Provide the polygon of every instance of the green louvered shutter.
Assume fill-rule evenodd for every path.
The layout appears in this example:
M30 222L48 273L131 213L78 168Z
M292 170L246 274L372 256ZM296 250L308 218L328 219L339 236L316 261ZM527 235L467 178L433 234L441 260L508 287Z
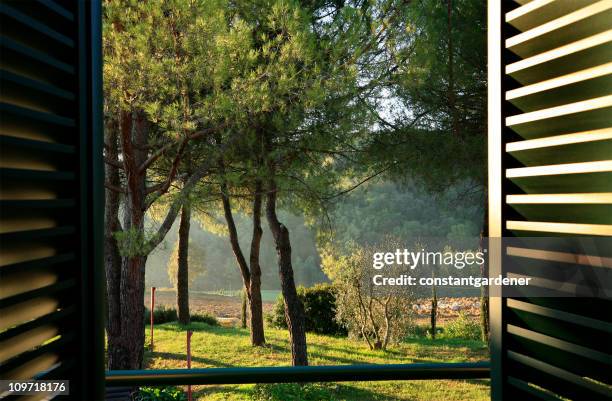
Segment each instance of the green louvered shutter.
M540 0L504 1L490 0L489 5L489 139L490 237L587 237L599 245L573 253L545 250L500 248L521 263L527 275L538 271L558 272L574 264L586 271L597 270L606 278L612 270L612 247L608 237L612 236L612 0ZM607 293L592 297L572 298L532 297L491 299L492 349L492 395L495 400L560 399L603 400L612 398L612 303ZM498 258L491 266L492 275L508 273Z
M103 337L101 311L103 278L100 274L103 255L101 236L103 209L101 106L101 39L100 2L94 1L13 0L0 2L0 211L0 379L70 379L71 400L99 399L103 386Z

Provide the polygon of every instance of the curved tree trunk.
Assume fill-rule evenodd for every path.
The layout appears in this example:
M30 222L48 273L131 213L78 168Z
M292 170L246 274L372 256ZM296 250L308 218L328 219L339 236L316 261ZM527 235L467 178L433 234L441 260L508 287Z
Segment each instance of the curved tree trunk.
M189 284L188 259L189 237L190 225L191 209L187 202L182 207L181 216L179 226L179 232L177 282L177 295L178 317L179 323L185 325L190 324L189 297Z
M248 265L241 248L239 242L237 230L233 216L227 184L222 181L221 188L221 196L223 208L229 235L230 244L238 264L240 270L243 283L249 302L251 297L250 290L250 273Z
M285 309L285 315L289 331L291 343L292 363L295 366L308 366L306 337L305 330L305 316L303 306L297 295L291 259L291 249L289 233L288 229L278 220L276 213L276 205L277 191L276 184L272 178L268 190L266 208L266 217L275 242L278 258L279 273Z
M263 231L261 226L262 190L262 186L261 181L257 180L255 186L255 191L253 203L253 231L251 243L250 256L250 301L249 305L250 309L251 344L257 346L265 345L265 340L263 318L263 310L261 292L261 269L259 261L260 259L260 247Z
M247 262L239 243L237 230L233 216L227 183L222 182L221 187L221 198L229 234L230 243L235 256L242 276L245 294L249 307L251 340L252 346L260 346L265 344L262 303L261 294L261 270L259 260L259 253L262 234L261 223L261 182L255 187L260 189L255 191L253 207L253 234L251 242L250 256L249 260L250 266ZM221 170L223 170L223 163L220 163Z

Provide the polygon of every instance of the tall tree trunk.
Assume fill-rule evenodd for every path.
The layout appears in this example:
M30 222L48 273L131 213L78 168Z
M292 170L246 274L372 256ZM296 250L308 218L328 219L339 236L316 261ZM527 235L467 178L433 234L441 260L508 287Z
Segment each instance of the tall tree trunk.
M116 340L120 338L121 327L120 296L121 257L116 239L114 235L120 228L119 218L120 194L115 190L106 188L105 193L105 221L104 246L106 289L106 328L107 334L108 364L123 364L115 361L122 359L122 354L120 344L115 344ZM120 180L118 167L111 163L118 162L117 121L111 121L106 126L105 142L106 146L106 158L111 161L105 165L105 181L115 188L120 188Z
M250 265L248 264L240 246L238 238L237 230L233 216L227 183L224 180L221 185L221 195L224 212L229 234L230 243L235 256L242 276L245 294L249 305L249 311L251 342L253 346L260 346L265 344L265 340L263 320L263 312L261 294L261 270L259 260L259 253L262 234L261 221L261 183L256 184L256 187L253 204L253 235L251 241L251 245L249 261ZM223 164L221 163L220 167L223 172Z
M187 201L182 207L179 229L178 261L177 282L177 294L178 316L179 323L186 325L190 323L189 300L189 286L188 257L189 239L191 208Z
M122 320L121 333L124 356L122 362L126 364L125 366L112 366L111 369L142 369L144 342L144 287L146 256L138 256L125 257L122 266L121 295L121 308Z
M275 242L278 258L279 273L284 301L285 315L289 331L291 343L292 363L295 366L308 366L306 337L305 330L305 316L303 306L297 295L291 259L291 249L289 231L278 219L276 211L277 188L274 179L271 179L268 190L266 206L266 217Z
M221 185L221 196L225 219L227 225L230 243L231 247L236 259L240 271L247 297L250 303L251 296L250 291L250 280L251 280L249 268L239 243L237 230L233 216L228 187L224 180Z
M144 113L134 113L122 112L120 130L124 171L126 175L127 197L125 204L124 244L120 282L120 302L121 328L119 336L109 339L109 343L117 344L117 348L109 352L118 358L109 359L109 369L142 369L144 338L144 290L145 266L148 252L144 249L144 229L146 176L139 168L146 158L147 126Z
M488 286L481 286L481 295L480 299L481 303L480 307L481 317L481 334L482 340L488 342L489 340L489 291ZM480 250L483 251L485 247L486 238L488 237L488 190L485 190L485 199L484 216L481 234L480 237ZM488 277L489 273L488 264L488 252L485 256L485 262L481 267L481 277Z
M263 233L261 225L262 193L262 183L258 179L255 184L255 191L253 201L253 229L250 253L250 293L251 295L249 304L250 312L251 343L255 346L260 346L265 344L265 340L263 318L263 310L261 292L260 246Z
M431 333L432 339L435 339L436 335L437 317L437 296L436 289L435 285L432 285L432 290L431 311L430 319L431 327Z
M197 182L208 170L208 165L201 166L186 182L180 198L173 202L161 226L153 238L145 238L144 219L151 200L147 200L147 195L155 194L160 196L167 191L176 174L185 143L179 147L165 184L157 185L147 188L147 169L160 155L149 157L149 128L145 113L141 111L122 111L119 116L118 131L125 185L120 191L126 194L121 239L116 242L121 255L121 265L119 277L115 274L108 274L106 279L110 282L109 289L110 294L119 294L118 310L120 329L112 328L108 331L109 357L108 369L142 369L144 341L144 308L145 266L148 254L157 246L168 232L181 209L184 198Z
M246 293L247 292L243 289L241 292L241 328L247 328L247 309L248 301Z

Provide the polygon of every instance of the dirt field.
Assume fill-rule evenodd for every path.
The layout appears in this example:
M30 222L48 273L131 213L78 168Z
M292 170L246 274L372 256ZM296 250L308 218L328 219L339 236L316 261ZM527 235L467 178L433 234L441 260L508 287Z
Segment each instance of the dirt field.
M239 319L241 312L241 301L239 297L199 293L190 293L190 302L191 312L196 313L206 313L222 319ZM452 317L456 316L461 312L465 312L468 316L477 317L480 315L480 300L477 298L440 298L438 301L438 316L441 322ZM174 290L166 289L158 289L156 292L156 306L176 307L176 295ZM423 299L418 301L413 307L416 317L419 322L428 320L430 315L431 305L431 300L427 299ZM263 303L264 313L268 313L273 309L274 302L267 301ZM148 307L150 303L150 292L145 293L145 305Z

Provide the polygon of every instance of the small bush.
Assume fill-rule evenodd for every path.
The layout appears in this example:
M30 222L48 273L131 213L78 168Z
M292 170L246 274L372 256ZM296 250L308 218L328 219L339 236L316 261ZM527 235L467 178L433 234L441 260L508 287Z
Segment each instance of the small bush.
M219 326L219 324L218 320L214 316L207 314L199 314L195 313L197 314L192 314L190 317L190 321L193 322L198 322L207 324L211 326Z
M347 330L336 321L336 298L332 286L328 284L317 284L317 285L307 288L301 286L297 288L298 296L304 307L306 318L306 331L328 335L347 335ZM267 322L276 328L287 328L285 317L284 304L282 294L279 294L274 308L271 314L266 315Z
M479 323L475 320L468 317L464 312L460 312L456 318L448 322L445 326L442 334L442 338L453 339L460 339L477 340L481 339L481 331Z
M187 398L183 390L179 388L175 387L143 387L139 389L139 393L135 398L136 401L185 401Z
M154 309L154 324L160 324L177 321L178 319L178 315L176 309L172 308L168 308L163 305ZM145 324L150 324L150 312L145 306L144 320Z

